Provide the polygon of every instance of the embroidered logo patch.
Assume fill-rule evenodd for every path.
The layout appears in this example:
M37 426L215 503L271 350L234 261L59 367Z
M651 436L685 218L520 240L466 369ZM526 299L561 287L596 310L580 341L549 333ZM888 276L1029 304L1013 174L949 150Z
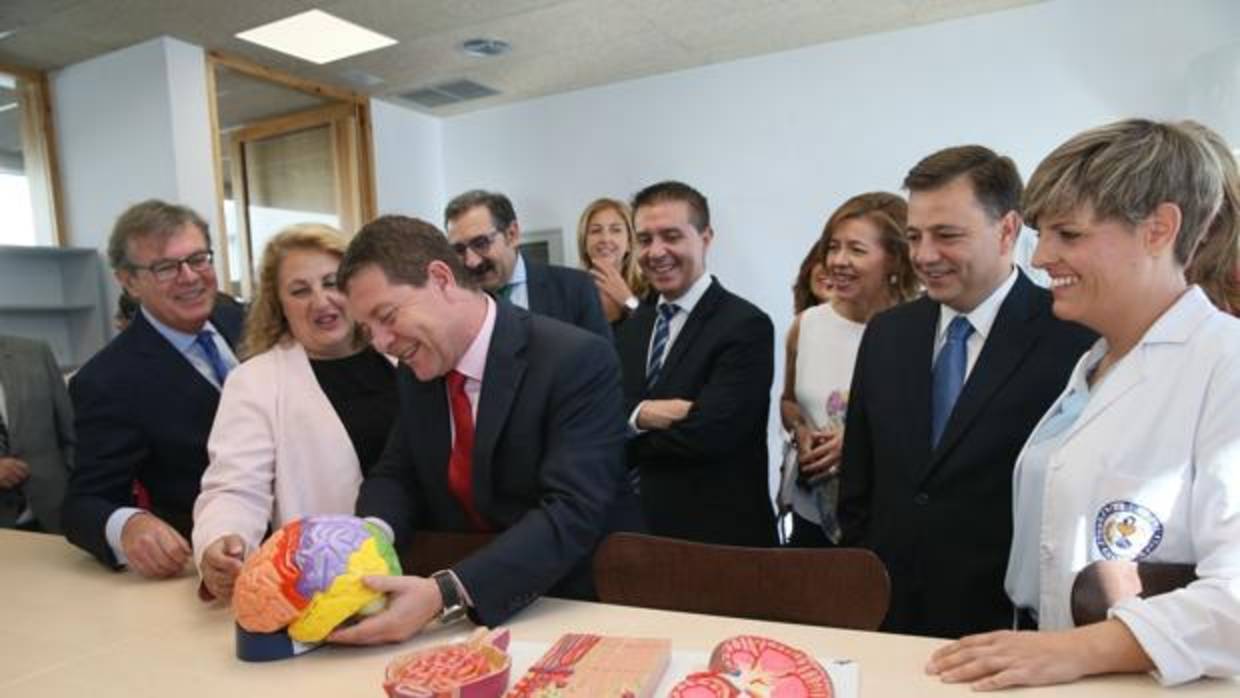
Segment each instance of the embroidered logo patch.
M1145 507L1130 501L1118 500L1109 502L1100 508L1095 520L1094 533L1095 543L1100 553L1105 559L1137 561L1144 559L1160 544L1164 530L1163 524L1154 513Z

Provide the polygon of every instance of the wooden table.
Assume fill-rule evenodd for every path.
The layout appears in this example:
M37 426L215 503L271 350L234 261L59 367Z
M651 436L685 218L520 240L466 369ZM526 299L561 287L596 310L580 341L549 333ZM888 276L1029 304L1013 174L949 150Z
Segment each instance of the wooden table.
M0 695L6 698L146 696L236 698L255 696L329 697L382 696L383 669L392 657L424 644L446 641L450 631L436 631L399 645L376 648L327 647L289 661L250 665L234 658L232 613L224 606L199 602L195 593L197 579L188 575L165 581L144 580L131 573L112 573L59 537L0 530L0 585L4 614L0 627ZM923 674L922 666L941 640L657 611L543 598L517 616L509 625L514 639L549 642L568 630L632 636L671 637L676 648L708 650L717 640L735 633L757 633L783 640L820 656L845 657L859 662L863 697L972 695L967 687L945 685ZM1099 677L1068 686L1020 691L1019 695L1076 696L1140 698L1165 692L1148 676ZM1178 696L1240 696L1240 681L1204 681L1166 692Z

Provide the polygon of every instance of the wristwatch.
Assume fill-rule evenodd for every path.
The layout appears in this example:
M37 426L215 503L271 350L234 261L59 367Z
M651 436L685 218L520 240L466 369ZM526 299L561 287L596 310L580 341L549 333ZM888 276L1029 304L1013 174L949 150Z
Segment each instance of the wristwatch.
M627 308L630 313L634 312L638 309L639 305L639 300L634 296L630 296L625 300L623 305Z
M442 607L438 619L439 625L448 625L459 621L465 618L468 610L455 577L447 569L432 573L431 577L437 584L442 600Z

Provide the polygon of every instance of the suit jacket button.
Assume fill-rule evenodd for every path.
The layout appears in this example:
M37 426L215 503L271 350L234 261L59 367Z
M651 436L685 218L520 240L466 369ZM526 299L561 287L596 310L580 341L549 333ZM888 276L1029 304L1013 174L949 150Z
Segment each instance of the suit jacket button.
M930 499L929 495L925 492L918 492L914 497L914 502L920 505L924 505L929 503Z

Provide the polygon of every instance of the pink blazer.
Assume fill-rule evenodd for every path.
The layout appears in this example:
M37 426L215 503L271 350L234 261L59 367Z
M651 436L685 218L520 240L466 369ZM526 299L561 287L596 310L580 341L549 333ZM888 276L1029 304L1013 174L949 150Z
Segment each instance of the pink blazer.
M224 534L237 533L246 542L246 555L257 549L270 522L273 530L296 518L318 514L352 514L362 477L359 462L345 428L318 383L302 345L287 338L268 351L247 360L228 375L207 445L209 461L194 508L193 544L195 563L200 564L204 549Z

